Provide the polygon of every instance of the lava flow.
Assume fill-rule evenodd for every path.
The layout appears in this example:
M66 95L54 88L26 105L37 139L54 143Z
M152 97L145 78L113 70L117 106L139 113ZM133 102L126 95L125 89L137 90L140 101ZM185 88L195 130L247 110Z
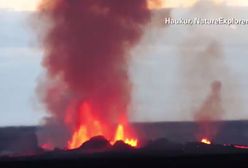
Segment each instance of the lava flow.
M208 139L206 138L203 138L202 140L201 138L201 143L208 144L209 145L213 143Z
M129 127L126 121L126 117L123 117L121 121L117 126L117 129L113 132L110 124L105 122L101 120L96 116L92 114L94 114L92 104L88 102L85 102L81 104L81 105L78 112L77 111L77 116L79 116L78 120L78 124L72 131L73 133L71 138L68 142L67 147L67 149L74 149L79 147L85 142L91 138L95 136L101 135L110 140L111 144L113 144L117 141L122 141L129 145L133 147L137 147L138 143L138 142L137 138L133 138L133 136L131 136ZM66 122L70 122L71 113L70 108L67 114L68 114L66 118Z

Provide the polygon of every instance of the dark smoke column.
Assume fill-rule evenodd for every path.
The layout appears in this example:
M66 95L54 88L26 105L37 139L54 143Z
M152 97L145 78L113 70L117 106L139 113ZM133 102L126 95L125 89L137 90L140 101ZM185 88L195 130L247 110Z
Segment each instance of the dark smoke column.
M83 120L83 116L79 116L77 110L82 102L87 101L94 106L92 110L97 117L106 122L114 122L122 113L126 113L130 98L131 87L127 73L129 53L129 49L139 42L143 32L143 28L150 19L150 12L147 8L146 0L43 0L39 7L40 10L39 15L41 19L41 27L45 27L42 31L43 36L42 43L45 53L43 65L46 70L45 80L38 85L38 93L47 110L52 116L45 121L47 126L56 125L64 129L63 131L48 129L49 134L45 132L41 133L44 139L49 138L49 141L59 146L63 145L62 140L71 133L67 132L68 135L61 135L64 133L71 128L76 127Z

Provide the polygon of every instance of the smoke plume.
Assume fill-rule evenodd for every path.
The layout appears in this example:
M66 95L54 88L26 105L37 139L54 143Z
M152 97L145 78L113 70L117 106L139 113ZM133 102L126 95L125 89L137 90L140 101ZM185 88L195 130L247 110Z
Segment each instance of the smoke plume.
M93 114L106 123L115 123L121 115L126 114L130 98L131 86L127 72L127 67L129 56L129 50L138 43L143 33L143 27L150 21L150 13L145 0L127 0L123 1L109 0L42 0L39 9L39 15L42 38L42 45L44 52L43 66L46 71L45 75L37 88L39 96L50 115L45 122L47 128L39 133L40 140L52 143L58 146L65 146L65 142L71 134L69 131L78 126L81 120L86 120L84 116L80 116L78 113L81 103L86 101L93 105Z
M237 89L233 87L234 78L230 72L230 68L225 63L225 56L221 39L217 39L216 32L221 31L221 28L213 25L209 26L202 26L193 26L188 29L189 33L184 40L180 47L180 51L182 55L182 81L187 90L190 111L193 112L193 119L198 123L199 129L197 134L197 138L202 138L205 136L209 138L213 138L217 135L220 125L213 122L223 120L227 109L230 111L233 107L237 108L234 103L227 102L231 99L239 100L239 96L237 94ZM221 4L217 5L210 1L200 1L190 10L187 16L205 18L209 18L228 17L228 12L227 7ZM205 90L211 86L209 91ZM204 95L208 92L207 96Z
M200 139L201 138L205 137L212 138L216 136L218 130L216 129L217 127L217 123L213 123L213 121L217 121L221 119L223 115L224 110L223 112L221 93L221 87L222 85L220 81L214 81L211 86L210 94L208 95L206 99L197 111L195 112L194 117L200 126L198 131L199 131L198 135Z

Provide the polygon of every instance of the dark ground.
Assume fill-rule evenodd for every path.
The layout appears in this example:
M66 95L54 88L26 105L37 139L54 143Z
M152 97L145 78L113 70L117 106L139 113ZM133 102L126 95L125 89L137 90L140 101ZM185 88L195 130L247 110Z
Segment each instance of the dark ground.
M141 151L139 152L109 152L97 154L87 155L83 155L75 154L72 156L59 156L59 153L56 157L52 156L46 156L23 158L17 158L13 159L5 158L0 161L0 168L5 167L9 168L13 167L22 168L49 168L60 167L67 168L96 167L113 167L117 168L122 167L154 167L183 168L188 168L195 167L199 168L204 167L212 168L233 167L233 168L240 167L247 167L248 163L248 153L244 153L242 152L238 153L216 154L187 154L170 156L167 151L161 152L147 152Z
M0 153L3 157L0 157L0 168L11 167L21 167L25 168L34 167L36 168L63 167L140 167L144 165L146 167L173 167L178 168L182 167L186 168L191 167L248 167L248 149L238 149L231 146L225 146L222 144L237 144L248 145L248 121L230 121L221 123L220 131L214 140L214 144L221 144L219 145L206 145L199 143L195 143L196 139L195 134L197 127L196 123L186 122L152 123L136 123L134 126L140 138L149 143L144 147L140 149L131 149L120 144L113 147L107 147L96 153L92 154L92 144L73 151L68 151L58 150L50 152L45 152L38 148L35 131L41 127L16 127L0 128ZM29 156L18 156L24 153Z

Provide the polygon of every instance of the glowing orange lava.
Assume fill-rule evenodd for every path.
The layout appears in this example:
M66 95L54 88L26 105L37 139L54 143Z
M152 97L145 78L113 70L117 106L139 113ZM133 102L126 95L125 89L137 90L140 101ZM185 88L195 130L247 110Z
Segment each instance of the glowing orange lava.
M105 123L98 118L97 116L93 115L94 114L92 106L92 104L88 102L84 102L80 107L78 112L79 122L76 126L72 131L72 136L68 142L67 145L67 149L74 149L80 147L81 145L92 137L101 135L108 139L112 145L117 141L121 140L127 144L133 147L137 147L138 143L138 142L137 138L132 138L134 137L130 130L126 117L122 117L121 121L117 126L116 130L111 129L109 124ZM69 112L65 119L68 124L70 124L71 119L71 112Z
M138 140L136 139L129 138L131 139L125 137L124 130L124 128L122 124L119 124L117 127L116 134L115 132L115 137L113 142L110 143L114 144L116 141L120 141L120 140L133 147L137 147L138 144Z
M80 145L89 139L90 137L87 136L87 130L85 126L81 126L77 131L73 133L71 140L68 141L68 149L74 149L80 147Z
M207 144L210 145L211 143L211 141L206 138L202 138L204 139L201 139L201 143Z
M248 146L240 145L234 145L235 148L242 149L248 149Z

